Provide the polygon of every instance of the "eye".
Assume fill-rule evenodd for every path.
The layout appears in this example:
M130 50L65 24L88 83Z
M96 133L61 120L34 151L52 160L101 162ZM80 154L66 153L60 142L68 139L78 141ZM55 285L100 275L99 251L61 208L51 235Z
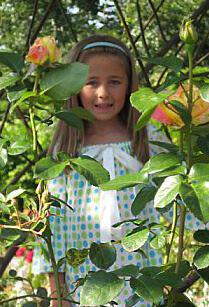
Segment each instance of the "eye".
M117 79L113 79L108 82L112 85L120 85L121 83L121 81Z
M95 80L91 80L87 81L86 85L92 86L96 86L97 85L97 81Z

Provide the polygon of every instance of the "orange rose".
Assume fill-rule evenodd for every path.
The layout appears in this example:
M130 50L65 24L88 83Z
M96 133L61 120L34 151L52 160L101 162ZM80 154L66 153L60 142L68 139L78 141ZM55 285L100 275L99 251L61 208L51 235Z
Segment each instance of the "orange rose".
M173 106L169 104L169 101L175 100L178 101L183 104L186 108L188 107L187 98L185 92L186 91L188 93L189 86L184 86L185 91L184 91L182 87L182 86L178 86L180 87L177 89L176 93L168 97L167 101L162 103L157 107L151 117L162 123L166 125L171 125L179 127L183 127L185 124L177 113L177 112ZM193 86L193 96L192 119L192 124L196 126L202 124L209 122L209 102L206 101L201 98L200 95L199 89L195 86Z
M45 36L47 37L37 38L34 43L30 48L28 53L26 56L26 60L37 65L42 65L46 63L47 62L52 63L57 62L61 55L61 52L59 48L57 48L56 43L54 38L49 36Z

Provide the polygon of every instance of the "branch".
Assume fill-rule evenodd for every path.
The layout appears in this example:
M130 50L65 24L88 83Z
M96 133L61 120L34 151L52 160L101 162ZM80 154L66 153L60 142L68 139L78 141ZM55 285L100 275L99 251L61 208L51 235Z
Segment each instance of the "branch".
M65 11L62 3L61 0L57 0L57 2L59 6L59 7L64 19L71 31L71 33L73 37L74 42L75 42L79 41L77 39L77 34L74 30L72 24L72 23L69 17L68 18L69 14L68 16Z
M144 27L144 30L146 30L146 28L147 28L154 17L155 16L154 13L153 13L148 20ZM161 7L165 1L166 0L162 0L159 4L155 10L157 13L158 11ZM140 37L141 36L141 32L136 38L134 42L136 43Z
M123 24L127 34L130 42L134 51L135 55L144 76L147 84L150 88L151 87L151 83L150 83L148 75L141 60L139 56L138 51L134 42L133 38L131 34L128 26L125 20L125 18L119 5L117 0L113 0L117 10L120 18Z
M38 34L42 28L48 17L53 6L57 0L51 0L51 1L48 6L43 17L42 18L37 28L30 41L31 43L32 45L35 40Z
M177 291L181 293L185 292L185 291L193 285L196 281L200 279L200 276L197 271L192 271L182 282L178 290Z
M136 7L138 15L138 20L140 28L142 38L142 42L145 50L148 56L149 58L150 56L150 54L148 44L147 46L144 30L142 20L141 14L141 10L139 2L139 0L137 0L136 3Z
M30 42L30 38L32 30L34 23L35 18L37 13L38 3L39 0L35 0L34 3L32 17L28 32L27 38L25 46L25 49L28 50L29 48Z
M0 129L0 138L2 133L2 132L7 120L11 106L11 102L8 96L7 97L8 104L3 117L2 123Z
M167 40L163 32L163 29L161 25L160 20L157 14L157 12L151 0L148 0L149 3L152 9L153 13L154 17L155 16L159 29L161 35L164 41L168 41Z

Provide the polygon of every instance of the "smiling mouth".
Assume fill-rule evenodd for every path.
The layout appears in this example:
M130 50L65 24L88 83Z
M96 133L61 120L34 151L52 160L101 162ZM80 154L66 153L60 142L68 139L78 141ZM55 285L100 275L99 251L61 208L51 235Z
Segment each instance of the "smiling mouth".
M113 106L113 104L111 103L104 103L102 104L95 104L94 106L97 108L103 109L108 108Z

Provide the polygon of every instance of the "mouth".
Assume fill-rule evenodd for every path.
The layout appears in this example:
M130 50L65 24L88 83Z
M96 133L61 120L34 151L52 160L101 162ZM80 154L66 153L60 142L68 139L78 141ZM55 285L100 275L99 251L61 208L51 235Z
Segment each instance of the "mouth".
M94 104L94 107L98 109L105 109L109 108L113 106L113 103L103 103L99 104Z

